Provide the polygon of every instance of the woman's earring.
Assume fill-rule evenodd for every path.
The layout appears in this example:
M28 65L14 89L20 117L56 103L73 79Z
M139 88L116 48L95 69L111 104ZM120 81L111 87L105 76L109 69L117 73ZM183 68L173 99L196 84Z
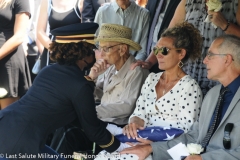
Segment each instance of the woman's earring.
M184 64L181 60L178 64L179 68L182 68Z

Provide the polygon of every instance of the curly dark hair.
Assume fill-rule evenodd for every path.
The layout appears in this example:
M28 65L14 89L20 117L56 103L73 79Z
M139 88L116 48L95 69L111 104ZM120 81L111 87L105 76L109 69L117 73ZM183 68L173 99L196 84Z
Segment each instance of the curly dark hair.
M173 28L169 28L164 31L161 35L161 37L166 37L173 38L174 41L173 44L176 48L182 48L186 50L186 56L181 60L184 62L185 62L189 59L193 61L201 57L202 48L203 38L200 33L201 32L190 23L186 22L182 22L174 26Z
M50 57L51 59L52 60L57 62L60 64L64 64L71 65L76 64L77 61L89 56L93 55L95 54L93 50L95 47L96 49L95 45L85 42L80 42L76 43L70 42L72 43L64 43L52 42L49 49L51 53Z

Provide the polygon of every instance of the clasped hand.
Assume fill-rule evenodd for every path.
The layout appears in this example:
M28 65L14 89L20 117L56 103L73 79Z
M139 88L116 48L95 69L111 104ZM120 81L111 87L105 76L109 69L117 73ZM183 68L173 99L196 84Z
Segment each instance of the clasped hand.
M152 147L150 145L151 141L145 139L139 138L136 139L141 143L138 143L137 145L130 143L126 143L128 144L132 146L132 147L124 149L124 150L119 153L121 154L134 154L138 156L139 158L139 160L143 160L147 157L152 153Z
M131 138L136 139L138 137L137 130L143 130L145 128L144 125L144 121L138 117L135 116L130 119L130 123L124 127L123 128L123 133L125 136L126 134L129 140Z
M209 11L208 12L208 13L210 21L218 27L221 27L219 28L224 29L226 27L227 23L227 21L223 15L219 10L219 12Z
M107 68L111 67L109 66L111 65L107 64L106 60L102 59L98 59L93 66L90 71L89 75L92 79L96 79L96 78L107 70Z

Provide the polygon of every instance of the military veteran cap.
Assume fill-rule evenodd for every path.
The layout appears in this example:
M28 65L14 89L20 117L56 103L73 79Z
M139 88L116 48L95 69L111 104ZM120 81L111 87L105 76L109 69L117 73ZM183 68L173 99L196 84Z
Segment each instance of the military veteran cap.
M96 23L75 23L77 24L73 24L57 28L51 31L51 34L55 37L55 41L59 43L72 43L70 42L76 43L82 41L89 42L87 43L95 44L94 41L94 35L96 31L98 28L98 24Z

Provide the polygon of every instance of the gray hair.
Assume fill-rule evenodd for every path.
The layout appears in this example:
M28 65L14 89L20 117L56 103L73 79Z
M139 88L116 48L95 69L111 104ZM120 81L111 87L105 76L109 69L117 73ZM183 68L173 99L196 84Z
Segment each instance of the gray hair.
M218 47L219 52L223 54L231 54L234 60L235 61L233 61L236 67L240 69L240 38L234 35L223 35L216 38L217 39L222 39L223 41Z

